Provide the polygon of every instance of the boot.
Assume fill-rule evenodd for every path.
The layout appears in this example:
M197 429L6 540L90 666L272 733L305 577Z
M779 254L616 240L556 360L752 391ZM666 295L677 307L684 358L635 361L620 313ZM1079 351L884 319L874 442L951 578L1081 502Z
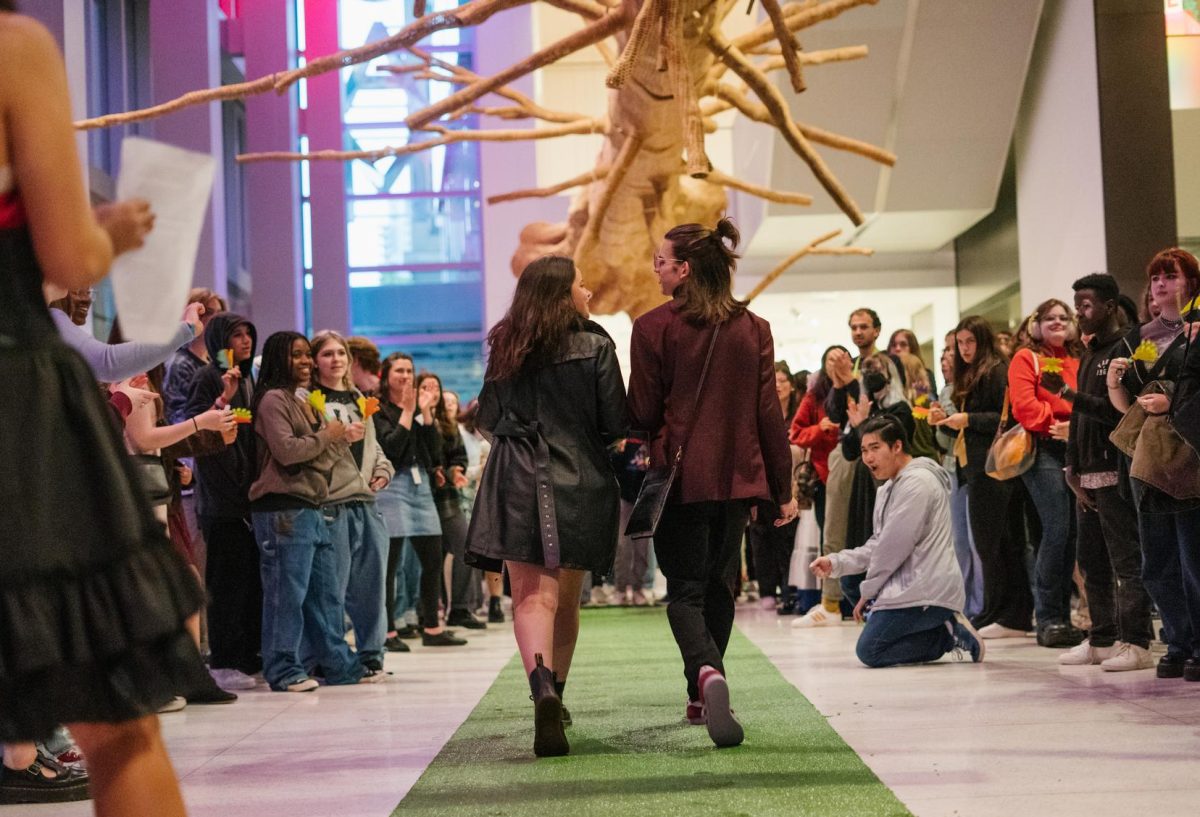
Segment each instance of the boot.
M487 617L488 623L505 623L505 618L501 604L501 597L492 597L489 602L488 615Z
M542 654L535 654L536 666L529 676L531 697L535 705L535 727L534 754L539 757L564 756L570 751L563 727L561 700L555 689L555 680L552 671L544 666Z
M560 701L564 701L565 681L560 681L556 672L554 675L555 679L554 684L556 693L560 699ZM568 727L572 725L572 716L563 702L561 706L562 720L564 727Z

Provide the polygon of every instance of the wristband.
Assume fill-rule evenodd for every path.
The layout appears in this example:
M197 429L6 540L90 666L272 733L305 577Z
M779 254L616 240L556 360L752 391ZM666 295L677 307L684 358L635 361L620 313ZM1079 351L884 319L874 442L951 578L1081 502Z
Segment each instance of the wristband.
M198 433L199 431L198 425L195 417L193 417L192 420L194 427L194 433Z

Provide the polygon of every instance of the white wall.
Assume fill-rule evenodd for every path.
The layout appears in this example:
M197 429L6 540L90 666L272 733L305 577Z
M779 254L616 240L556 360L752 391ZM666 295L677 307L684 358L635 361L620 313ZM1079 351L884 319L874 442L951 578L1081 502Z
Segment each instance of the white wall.
M1015 137L1021 294L1022 308L1027 313L1046 298L1069 296L1071 282L1088 273L1107 269L1094 17L1092 3L1075 0L1047 0Z

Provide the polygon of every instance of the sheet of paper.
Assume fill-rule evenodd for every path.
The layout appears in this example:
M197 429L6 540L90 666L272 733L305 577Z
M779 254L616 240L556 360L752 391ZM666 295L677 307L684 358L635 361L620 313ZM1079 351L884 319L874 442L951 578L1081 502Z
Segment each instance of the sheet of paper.
M125 339L164 344L177 330L192 281L199 240L213 185L215 162L211 156L136 137L126 137L122 144L121 166L117 186L117 199L142 198L148 200L155 215L155 224L143 247L118 256L111 271L118 315Z

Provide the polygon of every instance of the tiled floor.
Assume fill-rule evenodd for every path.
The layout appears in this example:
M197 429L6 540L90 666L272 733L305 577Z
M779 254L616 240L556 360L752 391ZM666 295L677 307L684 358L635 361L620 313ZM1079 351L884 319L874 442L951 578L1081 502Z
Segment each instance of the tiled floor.
M1055 652L1038 648L1031 639L990 643L984 665L954 664L875 670L862 668L853 657L854 626L800 631L772 613L744 607L738 623L918 817L988 817L995 815L1127 817L1152 808L1155 814L1188 815L1200 812L1200 684L1156 680L1151 672L1107 674L1096 668L1059 668ZM195 707L163 717L163 724L193 817L386 817L472 708L514 651L510 624L472 637L467 649L414 649L413 653L388 656L388 669L396 673L381 686L322 689L306 696L252 691L231 706ZM65 806L7 807L0 817L82 817L91 813L88 803ZM730 667L735 707L737 703L737 667Z
M809 699L859 755L918 817L986 817L1015 814L1063 817L1130 817L1144 811L1169 815L1200 814L1200 684L1155 679L1154 672L1104 673L1097 667L1059 667L1058 652L1037 647L1032 638L990 641L984 664L941 664L870 671L857 663L852 652L859 628L848 625L825 629L793 630L788 619L747 609L739 615L739 625ZM730 681L736 697L736 675Z

